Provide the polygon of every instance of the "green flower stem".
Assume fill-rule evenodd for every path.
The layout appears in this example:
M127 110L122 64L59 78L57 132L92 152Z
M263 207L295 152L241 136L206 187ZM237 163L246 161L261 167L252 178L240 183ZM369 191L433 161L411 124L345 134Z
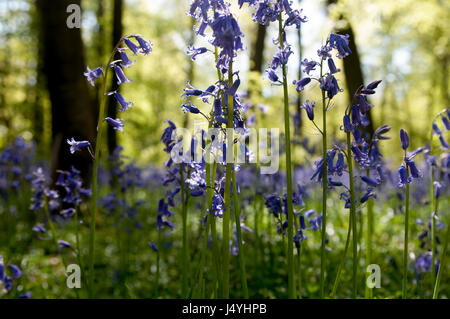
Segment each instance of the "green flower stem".
M77 205L75 215L76 233L76 241L77 257L77 261L79 266L81 270L81 276L84 284L87 285L86 278L84 274L85 272L84 266L82 260L81 252L80 237L80 229L79 225L80 211L79 207Z
M287 74L286 65L282 64L283 82L284 114L285 128L285 136L286 158L286 175L287 191L288 229L287 233L288 239L287 253L288 265L288 298L292 299L296 299L296 293L294 271L294 262L293 239L293 219L294 221L292 202L292 179L291 156L290 127L289 100L287 82ZM279 42L282 50L284 50L284 46L282 30L283 24L282 16L280 13L279 18Z
M103 118L104 120L106 107L107 79L110 64L113 60L116 52L122 42L121 38L114 48L110 57L104 69L105 73L103 81L103 94L101 98L97 127L97 134L95 144L94 157L93 161L92 182L91 211L89 246L89 275L88 294L89 298L94 298L94 280L95 276L94 272L95 252L96 215L97 213L98 174L98 170L100 158L100 151L104 127Z
M366 242L366 267L372 263L372 242L374 219L373 221L374 215L373 217L374 211L374 203L372 198L369 198L367 202L367 219ZM372 299L373 295L373 289L370 289L366 284L365 293L365 298L368 299ZM369 175L369 168L366 173L368 177Z
M155 287L155 297L157 298L159 293L160 277L160 249L162 248L161 241L161 230L158 230L157 242L158 244L157 245L158 249L156 253L156 275L155 282L156 280Z
M242 242L242 233L241 229L240 220L241 211L239 203L240 203L239 198L237 187L236 172L234 168L233 170L232 176L233 180L233 193L234 211L236 226L238 245L239 252L238 254L240 269L240 273L242 289L242 292L245 299L248 299L249 297L247 282L245 254L244 248Z
M342 255L341 260L339 264L337 272L332 291L330 296L333 297L337 294L336 293L342 271L343 265L345 261L347 253L349 246L352 229L352 222L353 215L350 211L349 215L348 230L345 245L344 251Z
M208 240L209 234L209 230L213 221L210 221L216 217L207 213L208 214L204 232L203 244L200 261L197 292L197 297L204 298L203 283L203 277L206 258ZM213 186L215 179L215 162L213 166L207 161L205 165L205 169L207 186L207 200L208 210L212 205L213 191ZM214 285L216 284L217 278L213 279ZM211 127L212 121L210 121L209 127ZM214 166L214 171L211 172L211 170ZM214 272L214 277L218 275Z
M433 299L437 299L439 291L439 287L443 269L445 268L445 264L447 251L448 243L450 235L450 222L448 223L447 224L447 229L441 254L439 267L433 291Z
M357 247L358 243L357 234L356 213L355 200L355 194L353 168L353 163L351 155L351 133L347 131L347 157L348 161L347 161L349 173L350 191L350 196L351 204L350 208L352 230L353 236L352 244L353 252L352 282L352 294L353 298L357 298L357 258L358 260L357 252L358 248Z
M230 225L231 199L231 184L233 164L231 160L233 157L233 117L234 111L233 98L229 96L228 101L227 145L226 173L225 182L225 210L223 214L223 232L222 255L222 262L223 266L222 271L223 275L222 286L222 298L227 299L229 298L229 257L230 251L229 247L230 237L229 229ZM228 87L231 87L233 83L232 61L230 60L228 72Z
M436 278L436 274L434 265L436 261L436 237L435 233L436 227L436 221L435 216L438 210L438 201L435 197L435 188L434 184L435 176L435 171L432 165L430 166L431 176L430 180L431 184L431 201L432 205L431 222L431 235L432 257L432 267L431 274L433 288L435 286ZM430 155L434 154L433 153L433 130L431 130L430 137Z
M216 219L212 217L211 224L212 247L213 249L213 258L215 265L215 274L216 282L214 282L214 287L218 286L218 292L213 295L216 297L220 295L222 290L222 281L221 262L220 258L221 258L218 240L216 224ZM216 66L217 76L219 81L223 81L223 77L220 69ZM218 47L214 45L214 52L216 65L218 61ZM214 187L215 185L215 177L217 164L214 160L213 167L214 178L212 181ZM222 100L221 98L222 107L225 108L225 98L223 93L221 94Z
M189 256L188 238L187 227L187 199L186 188L183 169L183 164L180 164L180 171L181 189L182 209L181 207L182 217L182 298L188 298L188 278Z
M408 251L409 229L409 211L410 189L410 185L406 183L405 189L406 187L405 196L405 229L404 240L403 263L403 269L402 292L402 299L406 299L407 281L408 258ZM406 166L407 176L409 175L409 169L407 165L404 166Z
M321 243L321 251L320 282L320 294L321 298L324 298L325 288L325 265L326 261L325 256L326 251L325 247L326 243L326 234L327 212L327 191L328 185L327 162L327 127L326 112L327 112L325 92L326 91L322 90L322 114L323 118L322 139L323 165L323 174L322 181L323 179L322 190L322 213L323 215L322 220ZM323 73L323 60L322 58L320 68L320 76L322 79Z

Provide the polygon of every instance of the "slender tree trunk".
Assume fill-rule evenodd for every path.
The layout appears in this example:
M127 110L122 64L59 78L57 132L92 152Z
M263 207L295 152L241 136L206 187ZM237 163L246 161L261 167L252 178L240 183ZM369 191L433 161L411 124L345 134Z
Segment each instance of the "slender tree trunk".
M361 62L358 50L356 45L354 32L350 23L344 14L340 14L339 18L340 22L345 22L343 23L336 23L335 25L341 27L337 27L336 30L339 34L349 34L349 46L352 52L352 53L343 60L345 80L346 81L347 89L346 91L349 103L353 103L353 96L355 92L360 86L365 84L363 74ZM366 115L370 123L368 127L365 128L365 131L371 135L373 134L374 130L374 124L372 119L371 110ZM339 0L327 0L327 5L335 4Z
M259 24L257 24L257 36L253 47L254 49L251 56L251 63L250 70L253 71L263 72L263 64L265 41L266 33L266 26Z
M114 0L113 19L112 43L112 48L114 47L123 35L122 15L123 7L123 0ZM108 126L107 137L107 141L109 154L113 153L117 146L117 139L116 130L113 129L112 126ZM111 97L108 101L108 110L107 112L108 116L115 119L117 116L117 100ZM110 91L118 90L117 79L114 77L112 77L111 87ZM118 55L115 59L119 59Z
M57 169L67 170L74 166L81 171L85 182L89 181L90 172L92 161L88 152L84 151L71 154L66 140L73 137L77 140L88 140L94 143L95 133L95 121L92 101L89 96L88 83L83 75L86 65L84 59L83 45L80 28L68 28L66 21L69 15L65 9L71 4L80 5L81 0L37 0L36 3L41 20L42 52L43 69L51 103L52 127L52 164L51 162L53 181Z

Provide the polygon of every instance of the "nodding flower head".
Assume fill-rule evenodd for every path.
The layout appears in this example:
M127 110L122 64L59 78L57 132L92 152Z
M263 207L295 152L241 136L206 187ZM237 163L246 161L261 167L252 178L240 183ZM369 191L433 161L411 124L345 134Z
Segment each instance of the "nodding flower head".
M194 61L196 60L196 56L199 55L203 54L203 53L207 52L207 48L206 47L202 47L196 48L193 46L188 46L186 52L187 55L190 55L192 60Z
M351 123L350 117L349 115L345 115L343 119L343 124L344 132L346 132L347 133L352 131L353 129L353 127Z
M142 38L141 36L137 35L135 37L138 42L140 46L140 52L144 55L149 55L152 51L152 45L153 45L151 41L147 41Z
M243 48L242 40L243 34L240 29L236 20L230 13L221 15L218 13L215 14L215 19L211 26L213 30L213 39L212 44L222 49L221 54L226 56L231 59L233 58L238 50L242 50Z
M309 100L305 100L307 101L300 107L304 109L305 109L308 117L312 122L314 119L314 109L315 103L314 101L310 102Z
M310 72L315 70L316 66L320 65L319 64L319 63L313 60L309 61L306 58L301 62L302 68L303 66L302 71L307 74L310 75Z
M338 53L337 57L342 59L351 54L352 52L349 46L349 40L348 42L349 35L341 35L332 33L329 38L330 46L334 48L338 51Z
M299 94L303 89L304 91L304 87L311 82L311 78L307 77L297 81L295 79L293 82L294 85L296 85L296 89Z
M411 183L411 179L407 176L407 170L405 166L405 165L402 164L398 171L399 181L398 185L399 187L403 187L403 186Z
M84 73L84 76L86 76L88 82L89 81L93 87L94 85L94 81L100 77L102 74L103 76L103 69L100 67L95 68L94 70L90 70L89 66L88 68L87 66L87 72Z
M327 97L330 99L334 97L337 93L341 91L336 79L332 74L329 74L324 77L320 79L320 88L325 91L327 92Z
M110 125L112 126L114 130L118 130L122 132L123 134L124 120L122 119L113 119L109 117L106 117L104 120Z
M71 140L67 139L67 142L70 146L70 151L72 154L74 153L90 146L90 142L86 141L75 141L73 137L72 136Z
M139 47L129 39L127 38L125 38L124 41L127 47L132 51L135 56L137 55L139 51Z
M440 196L442 187L442 184L437 181L435 181L433 182L434 188L434 196L437 200Z
M336 68L335 64L332 58L328 58L328 60L327 61L330 73L332 74L336 73L340 71L340 69Z
M280 83L278 75L276 73L273 69L269 68L270 69L266 69L265 72L267 73L269 80L273 83Z
M400 133L401 145L402 149L406 151L409 146L409 137L406 131L402 129L401 128Z
M123 72L122 68L118 65L114 64L113 66L115 74L118 80L117 84L120 85L123 83L131 82L125 75Z
M117 91L113 91L113 92L108 93L108 95L114 95L114 96L119 104L120 106L119 111L126 111L128 108L133 106L133 103L131 102L126 101L124 97L118 92Z
M123 67L121 68L127 68L136 63L136 61L131 61L128 57L125 51L125 49L119 48L118 51L120 55L122 62L119 64Z

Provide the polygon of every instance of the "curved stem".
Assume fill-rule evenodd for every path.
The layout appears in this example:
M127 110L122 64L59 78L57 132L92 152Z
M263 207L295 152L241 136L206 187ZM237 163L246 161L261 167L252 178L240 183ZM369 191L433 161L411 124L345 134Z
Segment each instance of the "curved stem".
M440 260L438 272L437 274L433 292L433 299L437 299L439 291L440 280L442 276L442 272L444 268L447 251L448 243L450 235L450 222L448 223L447 224L447 229L445 238L442 252Z
M344 251L342 255L341 260L339 264L337 272L336 277L331 294L331 297L335 296L340 279L341 274L343 266L347 253L350 241L351 234L353 221L352 220L353 215L352 215L350 211L349 216L349 222L347 235L345 245Z
M105 67L105 73L103 81L103 94L101 98L97 127L97 134L95 143L95 147L93 163L92 182L91 211L90 229L89 248L89 277L88 292L89 298L94 298L94 281L95 243L96 222L97 204L97 187L98 189L97 180L100 155L100 150L104 128L103 119L105 115L107 86L106 82L110 64L118 48L122 42L122 37L113 50L108 62Z

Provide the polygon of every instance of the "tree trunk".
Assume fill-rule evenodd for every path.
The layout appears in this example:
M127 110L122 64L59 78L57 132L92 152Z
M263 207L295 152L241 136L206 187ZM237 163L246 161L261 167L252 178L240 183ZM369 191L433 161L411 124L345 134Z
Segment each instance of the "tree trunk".
M123 35L122 14L123 8L123 0L114 0L113 18L112 45L111 47L114 48L117 43ZM117 133L112 126L108 126L107 137L108 150L109 154L113 153L117 146ZM108 101L108 116L115 119L117 116L117 102L115 98L109 98ZM116 78L112 77L111 83L111 87L110 91L114 91L119 89ZM117 53L115 59L120 59L118 53Z
M254 46L253 47L254 49L251 56L251 61L250 70L253 71L263 72L263 63L265 42L266 32L266 26L262 25L258 23L257 35Z
M349 103L353 103L353 96L356 90L362 85L364 85L364 81L361 63L359 53L356 45L354 33L352 27L350 23L342 13L339 17L340 22L346 22L344 23L336 23L336 25L341 25L342 27L335 30L340 34L349 34L349 46L352 52L353 53L343 59L344 71L345 78L347 87L347 95ZM365 128L365 131L371 135L373 134L374 130L374 124L372 120L371 111L369 111L366 115L370 122L369 126ZM329 6L338 2L337 0L327 0L327 5Z
M66 170L70 169L72 165L81 171L85 182L89 182L92 160L88 152L84 150L71 155L66 140L73 137L77 140L89 140L93 144L95 137L95 117L93 109L93 104L89 96L88 83L83 75L86 66L84 61L83 44L79 28L68 28L66 21L69 14L65 12L68 5L73 4L80 5L81 0L37 0L36 4L41 18L42 52L43 69L51 103L52 127L52 160L51 164L53 181L55 181L56 170L61 169Z

